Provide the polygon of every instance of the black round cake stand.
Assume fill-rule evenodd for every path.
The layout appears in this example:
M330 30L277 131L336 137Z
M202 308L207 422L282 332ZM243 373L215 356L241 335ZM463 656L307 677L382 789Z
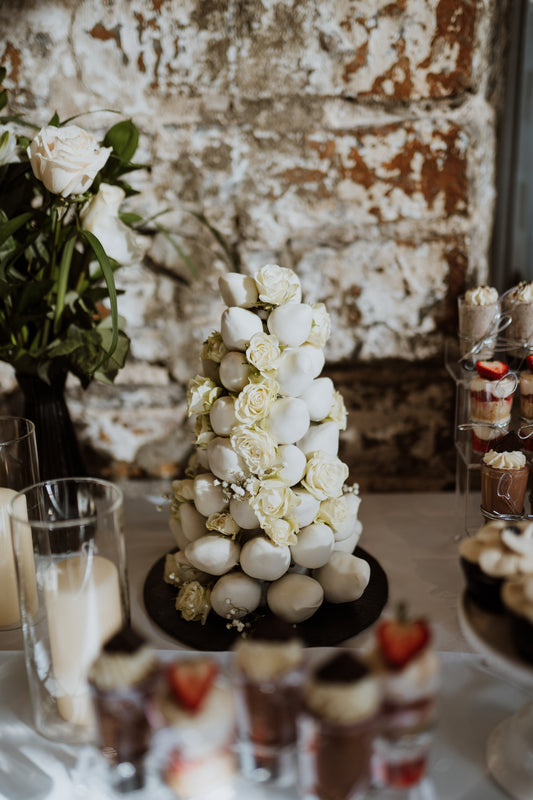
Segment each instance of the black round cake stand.
M353 553L370 564L370 580L361 598L352 602L336 604L325 602L310 619L294 625L295 631L307 647L325 647L337 645L357 635L372 625L379 617L388 599L388 582L385 572L376 559L358 546ZM241 632L212 611L204 624L185 621L175 607L175 602L178 591L176 587L165 582L163 578L166 554L153 564L145 580L143 592L144 604L149 617L168 635L180 643L194 649L204 651L225 651L231 649ZM268 614L268 609L257 609L254 619ZM253 619L248 626L247 631L253 627Z

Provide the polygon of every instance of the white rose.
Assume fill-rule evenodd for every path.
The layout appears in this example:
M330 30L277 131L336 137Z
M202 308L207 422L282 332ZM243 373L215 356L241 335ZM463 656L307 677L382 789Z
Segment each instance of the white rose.
M330 337L331 331L331 321L325 305L322 303L316 303L311 305L313 315L311 331L306 341L318 348L323 348Z
M333 395L333 401L328 414L328 419L331 419L337 426L341 430L346 430L347 424L347 413L342 395L336 390Z
M243 425L239 425L232 428L231 439L231 444L236 453L241 457L251 471L256 474L262 474L271 467L276 458L276 442L268 432L260 429Z
M339 497L342 493L343 486L348 477L349 471L347 465L342 462L339 458L330 454L319 451L312 454L307 463L305 478L302 481L302 485L317 499L321 501L330 498Z
M286 484L281 481L274 479L266 479L262 484L257 494L250 500L250 504L262 524L265 519L273 518L279 518L292 516L297 503L294 493Z
M279 305L289 302L300 302L301 298L301 288L299 279L294 271L280 266L276 264L267 264L260 269L254 276L260 300L265 303L275 305Z
M194 483L193 479L188 478L186 479L179 479L172 481L171 488L173 495L172 502L177 502L178 504L185 501L190 501L194 499Z
M197 374L195 377L189 380L187 396L187 415L201 414L209 412L211 406L218 396L222 393L222 389L215 384L211 379Z
M102 183L98 191L83 208L81 215L83 229L92 233L97 237L109 257L124 265L132 264L141 260L146 248L143 237L137 234L119 219L119 208L126 195L122 187Z
M210 590L202 585L199 581L192 581L183 585L177 596L175 604L176 609L186 621L199 621L204 625L211 608L210 599Z
M353 492L350 492L335 498L329 498L322 501L316 519L327 524L333 529L335 533L339 532L346 533L347 536L352 533L357 517L358 510L361 500L359 496Z
M35 137L28 147L27 152L34 175L52 193L66 197L70 195L84 193L92 184L97 174L103 168L113 148L101 148L93 135L75 125L61 127L49 126L42 129Z
M253 335L246 351L246 356L248 361L261 372L266 372L276 368L281 351L280 352L279 343L277 337L263 332L260 332Z
M223 511L219 512L214 512L209 515L206 522L206 528L231 538L235 538L239 531L239 527L228 511Z
M219 364L228 351L226 346L223 341L220 332L214 330L207 339L203 342L200 354L202 359L211 360Z
M294 545L297 540L298 524L293 520L289 520L273 517L269 518L265 518L262 524L262 528L272 542L279 546L287 546Z
M0 128L0 166L6 165L12 163L16 163L20 161L17 151L18 148L16 135L6 126L1 125Z
M279 388L276 380L265 378L259 381L255 381L245 386L236 399L234 409L237 420L242 423L246 423L250 424L259 421L267 416L272 405L277 398Z

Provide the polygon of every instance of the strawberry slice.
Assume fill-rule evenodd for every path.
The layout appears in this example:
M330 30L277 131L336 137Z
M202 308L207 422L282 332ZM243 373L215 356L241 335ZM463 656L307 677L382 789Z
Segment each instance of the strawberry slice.
M206 658L180 660L171 664L167 669L167 679L171 690L178 704L186 710L193 712L200 709L218 673L218 664Z
M490 380L498 380L506 375L509 371L508 365L500 361L476 361L476 371L480 377Z
M531 354L526 357L526 364L529 370L533 372L533 354Z
M377 628L377 639L383 657L388 665L393 669L400 669L407 665L429 642L431 638L431 632L427 622L424 618L409 619L406 614L404 606L400 606L396 616L382 621Z

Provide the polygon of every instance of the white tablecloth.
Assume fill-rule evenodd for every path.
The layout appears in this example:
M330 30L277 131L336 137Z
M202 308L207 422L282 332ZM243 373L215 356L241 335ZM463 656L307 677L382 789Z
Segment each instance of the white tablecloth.
M388 576L390 603L406 599L411 610L429 616L433 623L436 647L443 657L444 675L440 720L432 758L426 797L441 800L501 800L506 796L488 775L485 760L485 745L488 734L496 724L520 708L531 698L525 688L494 672L463 638L458 622L457 602L463 583L457 555L457 537L464 533L463 502L452 494L364 495L359 513L364 527L360 544L380 562ZM20 631L0 633L0 709L0 800L68 800L85 796L71 784L71 775L78 753L75 748L53 744L39 736L32 730ZM133 626L145 634L163 658L171 658L174 651L184 648L153 625L144 610L141 594L145 577L154 562L174 545L168 529L166 509L159 510L161 496L169 484L151 483L125 484L125 524ZM241 798L272 797L269 793L245 789ZM354 644L364 643L364 633ZM278 799L292 796L277 794Z

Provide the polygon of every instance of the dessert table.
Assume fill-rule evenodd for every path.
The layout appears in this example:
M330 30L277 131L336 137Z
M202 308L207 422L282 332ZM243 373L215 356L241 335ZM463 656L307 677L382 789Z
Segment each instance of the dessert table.
M436 647L442 657L443 677L439 722L430 761L429 774L417 796L421 800L502 800L508 795L489 777L485 757L486 738L496 726L532 699L524 685L495 670L490 661L474 650L462 634L458 616L458 603L463 586L457 551L459 537L464 535L464 499L451 493L392 494L363 494L359 515L364 527L359 544L378 560L388 576L390 605L405 600L412 612L426 615L432 622ZM76 780L75 766L79 753L73 746L55 744L37 735L32 728L20 630L0 633L0 800L59 800L95 797ZM175 545L168 527L165 496L169 482L131 482L124 483L127 558L133 626L144 634L163 659L172 658L178 650L188 649L157 628L144 610L143 583L152 564ZM237 798L271 798L269 791L245 787ZM364 646L368 631L348 642L351 647ZM294 798L296 793L275 791L279 800Z

